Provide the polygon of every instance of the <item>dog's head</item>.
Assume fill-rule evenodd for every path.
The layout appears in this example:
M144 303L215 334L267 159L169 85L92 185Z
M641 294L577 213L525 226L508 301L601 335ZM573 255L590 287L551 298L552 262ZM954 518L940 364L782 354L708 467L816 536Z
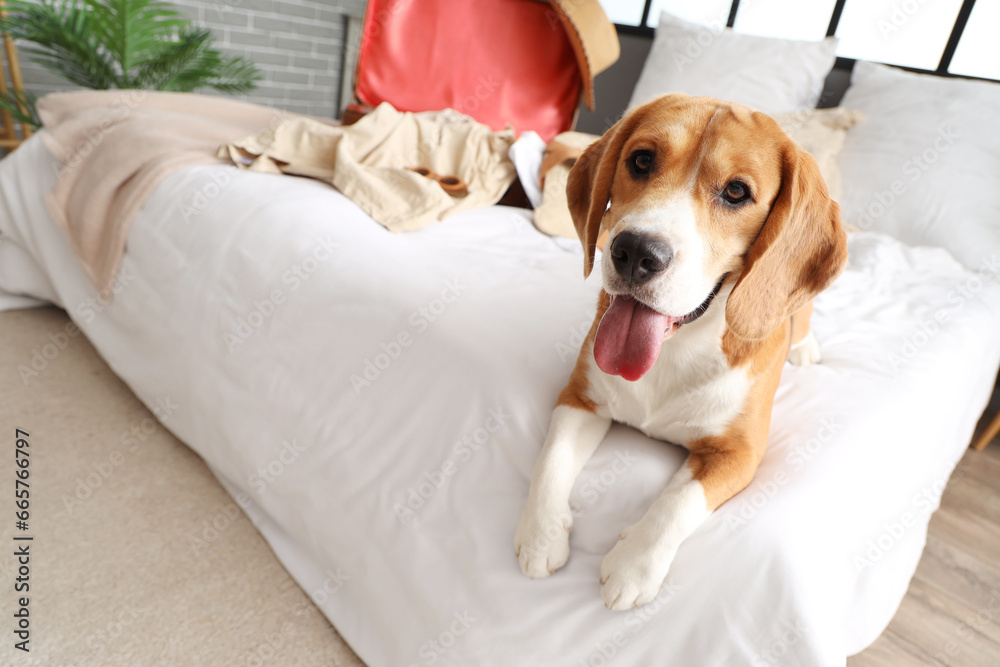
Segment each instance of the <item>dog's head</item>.
M585 252L585 276L592 271L598 237L608 231L602 262L603 287L613 298L595 340L595 356L602 370L635 380L652 367L664 339L706 311L724 282L736 282L726 304L727 329L741 340L758 341L770 335L787 317L834 281L846 264L846 237L840 222L839 206L831 200L815 160L795 144L770 117L746 107L709 98L672 94L657 99L630 112L581 156L570 172L567 188L569 207Z

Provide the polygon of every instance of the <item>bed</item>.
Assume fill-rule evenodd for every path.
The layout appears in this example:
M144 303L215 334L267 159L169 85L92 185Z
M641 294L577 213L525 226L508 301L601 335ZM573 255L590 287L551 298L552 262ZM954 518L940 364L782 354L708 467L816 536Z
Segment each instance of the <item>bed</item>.
M417 233L390 235L350 201L322 183L212 166L187 167L165 178L134 220L113 301L100 299L42 201L55 182L52 156L36 137L0 165L0 307L22 307L45 301L64 307L112 368L176 435L202 456L305 591L327 591L313 600L367 665L480 665L739 664L840 665L880 635L903 597L924 545L928 521L991 393L1000 361L1000 286L971 261L989 253L980 241L977 257L956 259L962 252L870 230L919 213L897 210L850 237L850 263L844 275L817 300L813 324L824 363L785 369L774 405L769 449L752 484L721 508L681 547L662 592L651 605L626 613L609 612L601 602L597 569L620 529L638 518L684 459L684 451L616 425L574 486L572 556L563 570L543 581L524 578L513 554L513 535L552 407L593 316L599 282L580 279L582 256L577 245L537 233L527 210L496 206L463 212ZM181 212L210 183L225 183L193 219ZM845 212L859 196L856 182L845 181ZM988 241L997 224L989 218L980 231ZM862 135L856 148L878 149Z

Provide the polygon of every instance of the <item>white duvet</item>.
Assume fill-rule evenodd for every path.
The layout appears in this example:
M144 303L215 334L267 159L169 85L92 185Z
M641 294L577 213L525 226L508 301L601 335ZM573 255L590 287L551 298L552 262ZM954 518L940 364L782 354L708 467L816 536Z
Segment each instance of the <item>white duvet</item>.
M284 563L363 660L373 667L420 665L576 666L625 665L837 665L875 639L895 612L921 554L928 519L992 389L1000 355L1000 286L979 281L941 249L909 248L883 235L853 235L847 273L817 301L814 326L825 361L805 369L786 366L774 405L769 449L752 485L720 509L681 547L659 599L639 611L613 613L602 606L597 570L620 530L640 516L683 460L684 451L617 425L578 480L573 496L575 524L568 565L548 579L532 581L520 574L512 538L556 395L566 380L594 310L598 282L583 280L580 253L535 232L525 211L498 207L467 212L418 233L389 234L338 193L318 182L204 166L176 173L158 188L134 223L114 300L99 300L41 202L54 178L51 159L36 139L0 164L0 290L64 306L109 364L181 439L202 455L258 525ZM8 308L27 303L8 295Z

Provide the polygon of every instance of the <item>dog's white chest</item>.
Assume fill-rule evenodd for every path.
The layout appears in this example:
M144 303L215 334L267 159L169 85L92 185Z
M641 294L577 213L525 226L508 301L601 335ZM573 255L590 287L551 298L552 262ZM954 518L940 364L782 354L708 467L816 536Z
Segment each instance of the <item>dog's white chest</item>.
M721 338L724 328L725 298L719 298L702 318L683 327L664 344L653 368L638 381L632 382L604 373L594 363L589 374L592 396L599 406L598 412L638 429L652 437L682 445L699 438L721 434L727 426L742 410L751 382L745 368L732 368L721 348Z

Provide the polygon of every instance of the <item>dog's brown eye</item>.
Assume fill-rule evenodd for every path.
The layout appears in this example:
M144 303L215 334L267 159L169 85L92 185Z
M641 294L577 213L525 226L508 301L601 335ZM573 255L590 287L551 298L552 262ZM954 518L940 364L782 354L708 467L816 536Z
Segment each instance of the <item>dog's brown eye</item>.
M629 163L630 168L634 175L639 175L648 174L652 168L653 162L653 157L652 152L641 150L635 152L630 156Z
M727 203L735 205L745 202L749 197L749 188L741 181L736 180L728 182L723 192L723 197Z

